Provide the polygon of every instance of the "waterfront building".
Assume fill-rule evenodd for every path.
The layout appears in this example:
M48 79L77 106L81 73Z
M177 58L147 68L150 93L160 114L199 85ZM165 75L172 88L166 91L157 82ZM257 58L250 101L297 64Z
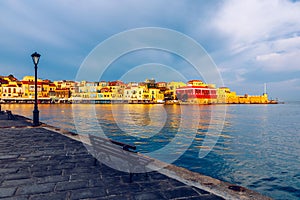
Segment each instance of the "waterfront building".
M49 85L49 97L53 103L53 99L54 101L56 97L56 91L55 93L56 89L56 85L54 83L50 82Z
M237 95L236 92L232 92L228 87L220 87L219 89L218 87L217 94L218 98L217 99L217 103L237 104L262 104L269 103L267 92L262 95L247 95L249 94L241 95Z
M217 101L217 90L213 84L207 84L203 82L200 80L190 80L192 81L188 81L187 86L181 87L177 89L176 90L176 94L178 99L182 102L190 103L195 104L209 104L216 103Z
M148 103L151 101L152 101L149 89L149 84L151 88L152 85L153 87L153 83L139 82L141 83L130 82L132 83L127 84L127 86L124 90L124 98L123 98L125 102L134 103Z
M51 82L50 80L44 80L38 79L37 86L38 96L40 103L59 102L69 102L69 101L81 103L109 103L113 102L144 103L161 103L165 101L168 103L182 102L182 103L203 104L225 103L228 104L255 104L276 103L276 101L268 100L268 96L266 92L266 85L263 95L238 95L227 87L216 88L215 84L207 84L200 80L191 80L186 83L180 82L157 82L153 79L147 79L143 82L138 83L132 82L126 84L119 80L108 82L105 81L95 82L84 81L78 82L64 80ZM32 103L34 99L35 87L35 76L25 76L20 82L12 75L8 76L0 76L0 95L1 101L18 103L27 102Z
M94 82L81 81L78 85L78 94L79 94L78 96L83 99L88 99L90 98L90 94L92 93L96 93L97 91L97 84L92 83Z
M7 80L6 84L1 84L1 86L2 90L1 95L2 100L9 100L7 101L14 100L16 98L22 97L23 92L22 87L22 83L20 81L14 80Z
M156 86L161 92L162 93L165 95L167 90L168 90L167 86L167 82L158 82L157 81Z
M165 98L164 97L164 93L158 88L149 88L149 92L150 96L152 102L157 103L163 103Z
M104 87L99 91L101 92L97 93L97 99L106 101L108 102L112 100L112 93L111 89L107 86L105 87Z
M85 86L86 88L85 90L87 94L87 96L86 94L87 98L94 100L96 98L97 94L97 90L98 82L86 82Z
M6 80L1 76L0 77L0 99L2 96L2 85L7 84L8 84L8 81Z
M75 81L67 80L62 80L60 81L54 81L53 83L55 84L56 88L63 89L69 89L71 94L75 93L77 88L76 85L77 87L77 83Z
M138 92L139 84L135 82L132 82L128 83L126 87L125 86L124 91L123 100L128 102L137 101L138 101L138 94L137 96Z
M238 96L237 99L239 100L237 100L239 104L260 104L269 103L268 96L265 92L264 94L260 96L258 95L250 95L246 94L242 96Z
M186 83L182 82L178 82L172 81L173 82L168 82L167 85L168 90L165 93L165 98L169 100L177 100L176 92L176 88L177 90L178 88L186 86Z
M55 101L59 103L62 102L68 102L71 95L70 94L70 90L66 88L56 88L55 93Z
M26 76L24 77L23 77L22 81L23 93L23 97L25 98L32 99L33 101L35 94L35 77L33 76ZM41 79L37 79L37 90L38 94L37 95L39 98L42 97L42 81Z
M127 84L125 84L121 81L117 80L117 81L108 82L108 86L111 92L111 99L114 101L121 101L123 100L123 96L126 85Z
M221 87L217 89L217 103L227 103L231 102L232 103L236 103L238 102L238 98L237 97L236 92L232 92L228 87Z
M97 93L96 98L98 100L102 100L104 99L104 95L106 95L105 98L108 97L106 96L110 94L104 94L105 92L109 92L108 84L109 83L105 81L101 81L99 82L98 83L96 89ZM105 88L107 89L104 89Z

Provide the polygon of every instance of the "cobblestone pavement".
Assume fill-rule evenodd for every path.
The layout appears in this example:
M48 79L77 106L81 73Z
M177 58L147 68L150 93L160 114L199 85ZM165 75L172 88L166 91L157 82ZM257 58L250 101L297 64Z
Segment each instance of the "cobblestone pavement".
M145 199L194 199L217 200L222 198L203 190L187 185L156 172L149 172L147 177L145 174L134 174L132 182L129 182L129 174L115 170L104 165L95 164L95 160L88 152L82 143L64 136L58 133L50 131L40 127L31 127L29 122L26 122L24 117L17 116L18 120L8 120L4 114L0 114L0 199L28 199L32 200L39 199L132 199L140 200ZM11 129L9 126L15 126Z

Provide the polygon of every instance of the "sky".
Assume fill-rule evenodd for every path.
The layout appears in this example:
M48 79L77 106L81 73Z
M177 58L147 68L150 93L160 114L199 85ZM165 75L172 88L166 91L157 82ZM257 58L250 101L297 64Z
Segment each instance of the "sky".
M264 91L264 83L267 83L267 92L270 98L286 101L291 100L300 100L300 2L289 0L201 0L197 1L189 0L176 1L172 0L112 0L108 1L100 0L47 0L43 1L33 0L0 0L0 75L7 75L12 74L20 80L26 75L34 75L34 68L30 55L36 51L42 55L38 67L38 74L39 78L54 80L75 80L82 65L89 59L89 55L106 41L118 34L135 29L150 27L156 27L176 31L192 39L201 46L215 65L222 79L223 85L240 94L261 95ZM141 81L147 78L153 78L159 81L174 81L194 79L206 80L205 76L193 72L191 65L188 61L174 53L157 49L142 49L129 52L113 60L101 79L112 80ZM181 41L174 40L174 46L181 47L185 45ZM118 43L108 49L113 52L118 50ZM98 59L105 57L100 55Z

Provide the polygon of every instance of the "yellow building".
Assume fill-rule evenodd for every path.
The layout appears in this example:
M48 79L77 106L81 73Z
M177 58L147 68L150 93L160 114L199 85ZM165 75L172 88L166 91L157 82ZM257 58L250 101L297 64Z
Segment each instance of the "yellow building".
M1 86L0 98L3 100L13 100L13 99L21 97L23 92L22 90L22 86L21 82L16 79L13 75L8 75L10 76L6 76L0 77L1 81Z
M24 76L22 80L23 96L25 98L34 99L35 93L35 77L33 76ZM42 81L41 79L37 79L37 90L38 94L37 95L38 97L42 97Z
M1 97L3 100L8 99L6 100L18 98L22 97L23 89L22 91L22 86L21 82L17 81L9 81L8 84L2 84L1 86L2 88Z
M217 89L217 103L237 104L262 104L269 103L268 96L265 92L262 96L256 95L253 96L245 94L246 95L237 95L236 92L234 92L230 91L230 89L226 87L221 87Z
M97 99L102 100L111 101L112 99L112 92L108 86L107 87L103 87L100 91L101 92L97 93Z
M176 94L176 89L178 89L178 88L186 86L186 84L182 82L178 82L172 81L173 82L168 82L167 85L168 90L166 90L165 95L169 99L173 100L177 99Z
M164 101L164 96L163 92L159 91L161 90L157 88L150 88L149 91L150 97L152 102L153 101L155 103L163 103Z
M124 92L123 99L131 103L144 103L152 101L150 90L148 87L148 85L149 83L142 82L140 83L129 83L125 89L124 88Z
M262 96L256 95L249 95L245 94L244 96L238 96L238 103L243 104L264 104L269 103L268 96L265 92Z
M108 82L108 86L107 86L111 92L111 96L112 100L117 101L121 101L123 100L123 96L126 85L121 81L117 80L119 81L116 81Z

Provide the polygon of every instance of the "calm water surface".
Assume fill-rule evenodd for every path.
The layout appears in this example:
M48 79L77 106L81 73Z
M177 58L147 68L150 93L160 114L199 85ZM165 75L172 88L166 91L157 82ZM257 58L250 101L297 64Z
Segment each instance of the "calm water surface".
M174 164L207 175L226 181L244 186L276 199L300 199L300 102L283 104L273 105L235 105L221 106L167 105L80 105L39 105L40 115L40 120L46 123L84 134L104 134L113 139L137 145L139 151L162 160L174 158ZM31 118L32 116L33 105L2 105L3 110L8 109ZM203 158L199 158L199 151L205 152L213 147L211 151ZM220 125L224 124L222 131L219 133ZM226 116L223 114L226 108Z

